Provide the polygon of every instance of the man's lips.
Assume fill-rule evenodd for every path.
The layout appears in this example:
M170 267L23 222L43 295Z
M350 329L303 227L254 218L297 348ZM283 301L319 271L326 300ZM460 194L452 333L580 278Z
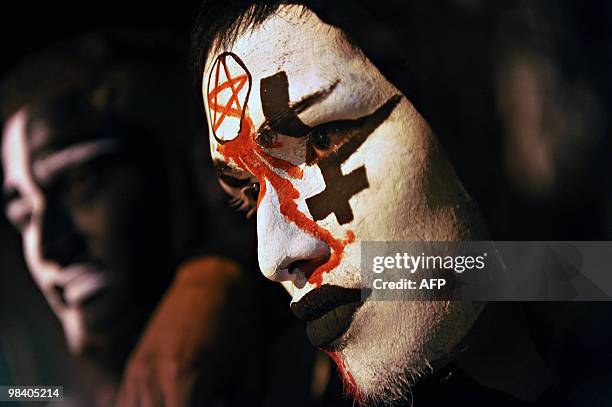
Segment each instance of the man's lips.
M357 310L363 303L362 298L362 294L360 289L348 289L343 287L328 285L324 285L308 293L299 301L291 304L291 310L296 317L307 322L307 334L312 344L322 348L327 346L340 337L348 330L353 319L353 316Z

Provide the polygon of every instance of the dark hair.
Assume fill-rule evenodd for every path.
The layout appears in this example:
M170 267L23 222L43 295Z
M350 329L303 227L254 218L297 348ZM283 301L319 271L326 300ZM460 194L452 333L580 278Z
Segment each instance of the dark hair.
M203 0L202 6L194 24L191 38L192 42L191 57L195 72L196 87L201 85L205 59L215 40L222 47L229 46L241 33L241 27L255 27L263 22L271 15L276 12L281 5L286 2L282 0L231 0L227 1L209 0Z
M26 57L3 79L0 89L0 110L2 121L6 121L9 117L22 107L49 97L86 80L85 76L91 76L103 58L104 50L102 44L91 38L84 38L74 42L62 43L40 52Z

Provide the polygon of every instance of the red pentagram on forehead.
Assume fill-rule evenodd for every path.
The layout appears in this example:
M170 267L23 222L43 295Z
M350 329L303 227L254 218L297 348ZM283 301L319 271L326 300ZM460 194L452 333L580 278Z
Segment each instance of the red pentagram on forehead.
M251 75L243 62L236 54L229 52L224 52L217 57L210 71L207 88L208 114L214 138L222 144L237 137L241 130L243 120L251 89Z

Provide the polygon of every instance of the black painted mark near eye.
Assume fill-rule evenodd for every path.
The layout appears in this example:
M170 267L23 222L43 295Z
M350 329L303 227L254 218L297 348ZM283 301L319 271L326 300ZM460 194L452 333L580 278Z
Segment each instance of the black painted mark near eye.
M311 128L302 122L293 109L291 109L289 101L289 87L287 75L283 70L271 76L261 79L260 84L260 95L263 113L269 128L289 137L304 137L310 132Z
M387 119L400 100L401 96L397 95L387 101L372 114L353 120L353 127L359 130L336 151L318 162L325 184L325 188L321 193L306 199L306 203L312 216L315 221L321 220L334 213L339 224L346 224L355 218L349 203L349 199L361 191L369 187L366 170L363 165L346 175L342 175L341 165L360 147L379 125Z

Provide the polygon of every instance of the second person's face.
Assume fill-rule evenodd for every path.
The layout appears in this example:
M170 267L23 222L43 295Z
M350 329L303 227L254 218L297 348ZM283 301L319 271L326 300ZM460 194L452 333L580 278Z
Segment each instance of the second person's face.
M147 186L147 175L121 159L121 142L117 139L86 138L79 132L79 140L72 139L63 132L55 132L46 121L30 117L25 108L8 121L3 133L2 162L5 174L4 189L7 199L6 215L22 234L24 256L31 274L63 326L67 341L72 351L80 354L91 348L104 348L125 340L125 335L147 317L149 298L163 277L151 253L160 261L162 252L155 242L155 218L151 218L149 209L156 206L147 200L154 198Z

